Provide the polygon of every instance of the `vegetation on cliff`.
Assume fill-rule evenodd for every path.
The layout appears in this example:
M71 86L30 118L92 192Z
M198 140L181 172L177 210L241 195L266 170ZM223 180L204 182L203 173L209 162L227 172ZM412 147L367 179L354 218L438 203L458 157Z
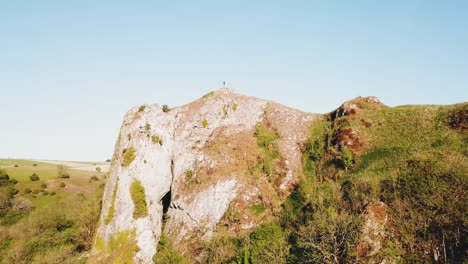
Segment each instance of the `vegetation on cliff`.
M351 111L333 112L321 121L311 123L309 138L303 147L303 176L282 206L282 211L275 215L277 220L260 225L246 235L234 236L221 232L196 252L204 251L205 262L212 263L373 263L392 260L399 262L424 262L461 263L467 258L468 238L468 186L467 127L468 103L449 106L404 106L389 108L363 99L352 102L361 106ZM264 160L262 170L266 173L273 172L277 164L271 161L278 157L275 153L275 134L259 125L256 132L257 142ZM369 225L383 232L377 235L366 234ZM191 251L186 254L191 257Z

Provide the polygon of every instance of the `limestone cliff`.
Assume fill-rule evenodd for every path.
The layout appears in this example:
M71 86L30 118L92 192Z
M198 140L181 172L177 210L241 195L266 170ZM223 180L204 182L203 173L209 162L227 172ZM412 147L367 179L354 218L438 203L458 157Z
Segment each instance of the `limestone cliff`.
M131 109L125 116L117 143L103 200L103 206L92 258L97 262L106 262L105 258L125 244L128 251L128 245L132 245L130 252L121 252L136 263L151 263L160 238L163 233L181 245L188 244L193 237L209 239L221 223L228 223L227 233L238 234L254 227L280 210L280 206L298 180L301 172L301 147L308 136L308 128L312 120L319 119L321 115L306 113L264 100L240 95L229 89L222 89L211 93L189 104L169 109L158 105L145 105ZM256 205L262 212L261 217L250 209Z

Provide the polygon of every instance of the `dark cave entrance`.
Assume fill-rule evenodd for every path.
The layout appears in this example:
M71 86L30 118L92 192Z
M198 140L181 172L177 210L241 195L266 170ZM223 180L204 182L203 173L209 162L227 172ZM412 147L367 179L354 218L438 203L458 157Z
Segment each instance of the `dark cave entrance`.
M171 204L171 189L169 192L165 194L161 200L163 207L163 215L166 214Z

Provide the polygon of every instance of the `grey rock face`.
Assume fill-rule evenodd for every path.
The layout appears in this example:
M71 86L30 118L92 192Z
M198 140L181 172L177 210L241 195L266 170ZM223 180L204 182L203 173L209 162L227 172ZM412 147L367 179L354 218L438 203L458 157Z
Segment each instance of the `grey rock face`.
M223 175L215 175L199 189L186 190L191 180L195 181L198 168L214 168L222 166L223 155L216 160L209 157L205 151L206 145L213 140L216 135L228 136L248 131L254 131L256 125L267 118L272 122L290 122L282 125L286 127L278 130L282 139L278 145L285 159L285 172L280 183L280 189L286 192L297 180L297 173L300 168L300 144L307 138L307 129L309 122L318 116L285 107L265 100L239 95L228 89L222 89L189 104L164 112L162 107L155 105L148 105L131 109L125 116L117 143L108 181L104 194L103 207L97 235L106 244L120 232L132 230L139 249L133 257L134 263L152 263L152 257L155 253L162 232L169 234L180 242L196 233L208 240L216 230L216 226L235 199L250 201L247 193L257 192L254 187L245 183L240 176L242 172ZM139 181L144 188L147 215L136 219L133 214L135 207L129 187L135 181ZM135 151L133 160L125 167L125 153L131 149ZM163 212L169 216L163 230ZM96 246L92 254L102 254ZM249 228L255 224L248 223ZM115 200L113 194L116 189Z

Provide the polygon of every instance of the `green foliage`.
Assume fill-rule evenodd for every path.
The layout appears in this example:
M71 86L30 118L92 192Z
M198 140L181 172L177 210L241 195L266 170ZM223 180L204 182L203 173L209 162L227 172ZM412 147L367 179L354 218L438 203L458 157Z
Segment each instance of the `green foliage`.
M40 187L41 185L41 189L46 189L47 188L47 184L45 183L41 183Z
M206 99L214 95L216 93L213 91L210 92L202 96L202 99Z
M310 136L304 147L303 161L305 178L299 183L284 204L281 219L282 227L291 230L291 255L288 260L293 263L315 262L320 263L336 262L349 263L356 262L358 244L363 222L362 213L371 200L383 200L389 207L389 223L386 231L387 237L375 260L386 258L428 262L435 260L434 252L438 252L439 261L458 261L467 257L460 248L466 248L467 216L463 208L468 202L466 197L467 181L465 176L467 170L466 139L460 126L453 127L454 123L464 123L463 114L459 114L460 106L441 107L425 106L406 106L396 108L362 111L357 114L338 118L333 121L325 121L323 126L318 123L313 123ZM330 179L326 174L340 174L340 181ZM366 143L364 150L360 140ZM458 113L452 121L453 113Z
M460 261L467 258L465 249L468 245L468 214L466 210L468 203L468 179L466 175L466 166L462 169L455 167L445 167L441 161L429 159L409 160L396 179L388 178L382 180L380 192L381 199L391 208L391 231L396 243L402 243L407 257L430 261L432 256L425 254L439 248L446 253L448 261Z
M330 207L325 210L312 215L312 219L305 224L301 226L295 236L296 244L294 250L294 257L299 263L303 263L309 261L313 263L332 263L338 260L341 263L352 263L357 261L353 257L355 254L353 250L360 233L361 220L358 215L351 215L341 211L337 211L334 207Z
M153 260L155 264L186 264L191 263L188 259L181 254L174 246L171 240L164 234L162 234L160 238L159 243L157 249L157 253L153 256Z
M135 230L131 229L133 230L120 231L115 234L115 236L111 237L109 241L108 248L108 252L111 253L116 251L121 247L127 244L134 239L135 235Z
M166 104L164 104L162 108L163 112L166 113L170 111L170 109L168 105Z
M229 236L222 234L218 234L213 237L209 242L205 244L204 248L206 248L206 259L202 261L205 263L236 263L237 257L242 246L240 238L236 237Z
M346 147L342 147L340 153L339 159L341 162L342 167L344 167L347 172L348 170L348 169L352 167L355 162L352 152Z
M6 170L0 168L0 186L5 186L10 184L10 178L7 172L6 171Z
M98 235L96 238L95 243L95 245L94 246L97 251L105 251L106 249L106 245L105 241L102 237Z
M263 205L259 204L256 204L252 205L249 209L257 216L258 216L263 213L266 209L267 208Z
M135 207L134 210L133 214L133 218L136 219L143 217L146 217L148 214L145 191L144 188L138 180L134 180L130 188L130 193Z
M90 181L99 181L99 178L95 175L94 175L90 177Z
M70 178L69 169L67 166L61 164L57 166L57 170L59 178Z
M101 167L97 167L95 168L96 172L101 173L102 170Z
M143 112L145 110L146 106L145 105L141 105L138 110L138 112Z
M95 241L95 249L99 252L101 256L107 256L103 261L106 263L133 263L133 257L135 253L139 251L138 247L135 240L135 229L123 231L118 231L115 235L110 237L107 245L105 241L102 237L98 236ZM91 263L95 263L94 261L90 261Z
M259 162L253 170L254 171L258 170L267 175L270 181L273 182L278 175L275 164L281 156L277 146L276 142L280 137L276 132L269 128L265 127L257 124L255 134L257 145L260 150L260 155Z
M235 111L237 110L238 106L238 104L237 103L233 103L232 106L232 110Z
M115 213L115 202L117 194L118 188L118 181L116 181L113 191L111 203L111 205L109 209L109 211L105 219L105 224L108 225L112 220Z
M242 241L242 248L237 257L237 263L242 264L267 263L286 263L286 259L289 254L289 246L287 242L287 233L285 233L277 223L271 223L258 226L249 236Z
M73 263L86 251L90 250L97 225L97 221L100 211L100 201L102 192L97 191L95 196L79 199L74 197L55 203L40 207L30 208L26 211L16 211L15 215L11 214L8 219L9 223L2 221L1 225L7 226L13 223L17 223L11 226L9 232L14 235L9 238L9 247L2 251L0 241L1 263ZM27 201L23 201L21 207L24 208ZM0 230L0 240L2 240L2 227ZM50 199L46 197L42 199ZM21 221L17 220L21 217Z
M128 148L130 149L124 149L123 153L123 157L121 165L125 167L129 166L133 161L135 158L135 154L136 150L132 147Z
M29 177L30 181L36 181L40 180L39 176L35 173L34 173L30 176Z
M63 182L60 182L59 187L61 188L63 188L67 185Z
M208 125L209 124L207 120L205 118L202 122L203 129L204 127L205 129Z
M162 139L157 135L153 135L151 138L152 142L156 144L162 145L163 143Z

